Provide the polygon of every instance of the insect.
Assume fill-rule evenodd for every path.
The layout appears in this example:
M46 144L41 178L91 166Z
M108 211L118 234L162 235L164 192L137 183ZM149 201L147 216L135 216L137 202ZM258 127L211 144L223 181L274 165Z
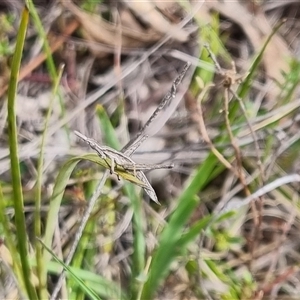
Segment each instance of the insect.
M122 167L130 173L134 175L137 179L145 185L141 186L153 201L159 204L156 194L153 188L149 182L146 176L142 170L145 169L153 169L165 167L170 168L174 166L170 165L167 166L163 165L144 165L136 164L130 157L141 144L144 140L148 139L147 130L150 125L158 116L161 111L167 106L171 104L176 95L177 89L191 64L188 61L178 76L173 82L172 86L169 92L165 95L156 109L149 119L142 128L139 132L135 138L128 142L128 143L120 152L114 149L107 146L103 146L98 144L94 139L89 138L77 131L74 133L85 142L93 149L97 152L100 157L105 160L109 158L110 162L109 165L111 174L115 173L115 166L117 165Z
M140 180L140 181L144 183L143 187L145 191L154 202L159 203L155 192L153 188L149 182L145 174L140 170L138 170L141 166L136 164L131 158L123 153L116 150L107 146L102 146L97 143L94 139L89 138L77 131L75 131L75 134L89 145L93 149L96 151L101 158L110 160L110 170L111 174L115 173L115 168L116 164L122 167L127 170ZM151 168L151 166L145 164L145 168ZM137 169L136 166L137 165Z

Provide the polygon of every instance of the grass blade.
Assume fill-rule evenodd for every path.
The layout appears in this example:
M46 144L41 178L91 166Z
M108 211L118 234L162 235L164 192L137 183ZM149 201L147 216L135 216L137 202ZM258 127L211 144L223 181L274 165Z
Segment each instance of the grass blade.
M68 274L72 276L72 278L76 281L78 285L83 291L86 295L90 297L90 299L94 300L98 300L100 299L97 294L86 285L83 280L78 277L71 269L71 268L63 263L54 253L54 252L43 243L42 240L39 240L40 242L51 255L67 272Z
M15 223L17 234L19 253L20 255L24 282L29 299L37 299L37 294L30 280L32 271L30 267L29 260L28 245L26 227L24 212L24 208L22 188L20 169L18 153L18 144L16 118L15 104L18 76L20 68L23 49L26 36L28 22L29 20L29 13L26 7L23 11L20 25L18 33L15 51L12 62L11 74L8 91L8 122L9 144L12 180L14 200L15 216Z
M95 163L99 164L103 166L107 166L106 161L102 159L96 154L89 154L73 158L66 162L61 169L59 173L54 187L53 192L52 198L50 202L51 203L47 221L45 236L45 243L47 247L51 246L54 229L57 223L57 218L59 210L63 195L69 179L74 169L78 163L82 160L88 160ZM122 168L116 167L115 171L119 175L131 181L135 182L137 178L127 172ZM46 259L47 255L44 257L44 261L49 261Z
M84 281L85 284L97 293L101 297L108 299L117 299L124 300L129 298L126 295L115 283L108 280L103 277L92 272L88 271L78 268L72 266L68 268L79 278ZM49 273L54 274L59 274L61 270L61 264L54 261L50 261L48 265L48 269ZM74 295L74 298L69 299L75 299L76 295Z
M175 210L168 223L164 229L160 237L159 246L154 254L150 268L148 279L144 285L141 299L152 299L160 284L167 275L171 264L190 242L197 237L197 233L209 223L210 218L204 220L192 226L188 232L185 232L186 223L188 222L192 213L199 204L200 200L196 195L216 174L214 171L218 161L214 155L210 154L204 162L198 169L195 175L185 189L179 199L178 205ZM219 169L220 172L223 169Z
M11 225L6 214L6 209L5 200L3 196L1 183L0 186L0 223L2 226L3 233L5 240L5 244L7 247L11 255L14 259L13 264L14 272L20 285L20 289L24 292L24 281L22 276L22 272L21 270L22 268L18 251L15 245L13 237L11 231Z
M42 184L44 156L44 150L46 139L48 125L52 111L53 104L55 99L58 92L59 83L63 72L63 67L61 67L57 79L54 83L52 97L49 106L46 118L40 149L40 153L38 162L37 175L36 191L35 208L35 220L34 224L35 230L35 236L40 238L41 234L41 208L42 188ZM37 270L39 281L39 295L46 300L48 293L46 288L47 284L46 283L47 275L42 257L42 248L40 243L36 241L35 247L36 251Z
M145 228L142 206L141 198L137 196L134 186L127 184L124 185L125 192L128 196L130 198L133 210L133 228L134 232L133 236L134 238L133 243L134 253L133 251L132 276L131 293L133 298L135 298L139 291L139 284L136 279L138 277L144 272L145 267L145 263L146 243L143 228ZM116 149L120 149L120 145L117 138L115 131L107 115L102 106L98 106L97 109L102 130L103 133L105 133L106 141L109 146Z
M148 275L148 278L145 284L144 283L141 299L153 299L153 296L159 285L168 273L171 264L174 260L180 250L183 250L181 246L178 243L182 234L183 229L190 216L198 204L200 200L195 197L191 197L188 201L180 203L176 209L162 233L161 236L158 249L154 255L152 261Z

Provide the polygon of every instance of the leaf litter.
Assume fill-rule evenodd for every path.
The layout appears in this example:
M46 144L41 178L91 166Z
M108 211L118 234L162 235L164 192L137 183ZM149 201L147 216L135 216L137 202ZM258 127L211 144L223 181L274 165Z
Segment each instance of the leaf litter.
M75 146L75 137L71 135L70 142L66 137L64 125L69 123L71 130L79 130L103 144L104 137L100 130L94 111L94 102L103 104L111 116L120 108L120 94L125 100L125 112L130 118L122 117L116 127L116 131L123 145L129 140L123 125L129 124L133 137L146 121L140 122L140 115L150 107L156 107L183 63L174 57L179 53L180 60L187 61L186 55L197 59L199 49L195 44L196 34L192 31L197 27L194 21L174 33L173 27L180 22L182 11L171 1L165 12L153 8L154 2L148 2L149 15L134 3L120 5L119 20L98 19L91 24L92 16L87 12L78 11L76 6L70 2L54 9L63 11L62 17L72 21L74 16L79 21L76 26L81 29L74 34L60 35L65 31L58 25L58 19L53 15L49 28L49 35L67 38L69 44L75 45L74 56L63 55L62 50L52 46L57 61L68 58L68 65L63 87L65 117L61 117L61 109L54 110L50 131L51 135L46 151L52 158L44 170L45 189L43 193L46 208L50 187L60 166L66 159L66 155L79 155L83 150ZM299 220L298 212L293 209L297 203L297 186L286 187L285 194L294 194L293 206L280 191L275 190L264 197L263 202L256 210L261 218L260 223L254 224L255 215L253 211L246 212L242 221L231 224L231 233L239 234L246 239L244 246L228 250L227 256L217 251L208 237L204 244L205 251L211 255L216 254L220 260L225 261L239 274L248 265L258 284L257 293L251 299L260 299L262 292L265 296L272 294L293 296L299 292L299 286L293 284L299 277L296 267L297 259ZM213 10L220 14L220 27L227 35L226 43L241 74L248 71L253 53L257 52L272 29L274 19L287 18L286 22L271 41L263 56L263 64L257 80L253 84L253 107L268 109L278 106L278 88L269 89L269 84L283 81L282 71L287 72L289 54L297 52L299 3L277 3L276 7L269 1L263 1L260 5L226 1L217 4L207 0L195 16L206 13L210 18ZM167 161L175 164L175 172L170 172L164 179L162 184L154 187L159 199L164 195L162 205L169 204L180 194L186 178L206 156L209 150L199 134L193 115L193 98L188 91L185 98L172 113L170 121L161 131L158 125L158 138L164 141L162 149L152 148L135 156L142 160L161 153ZM281 118L276 129L254 127L259 145L262 149L268 136L273 134L278 141L270 151L277 163L267 176L284 176L285 172L298 172L297 152L293 146L298 142L291 139L298 131L298 114L294 113L293 118ZM21 156L26 170L22 174L24 181L24 192L30 206L40 135L39 129L22 122L24 110L19 112ZM201 216L205 212L213 210L218 201L229 201L233 194L240 201L242 188L228 171L200 193L203 203L195 214ZM40 60L31 71L37 76L28 78L20 83L20 96L24 106L32 104L32 99L36 99L36 117L31 119L33 125L45 112L45 108L39 106L39 98L50 90L50 81L44 80L47 70ZM195 298L195 287L191 286L187 269L181 266L173 270L158 295L160 299ZM203 105L205 126L213 142L218 139L222 117L210 113L219 98L220 92L215 87L210 90L207 101ZM250 175L246 180L252 181L258 176L252 168L256 163L253 144L246 123L242 134L235 143L241 148L243 164L247 164ZM128 258L124 259L116 269L110 265L115 255L112 250L107 252L102 247L98 252L99 272L105 269L108 277L115 277L121 268L128 265ZM136 75L121 79L123 72L129 69L123 66L134 66L137 60L156 42L166 34L165 28L171 31L169 42L147 57L136 69ZM9 182L7 153L7 139L5 126L1 126L0 168L2 181ZM121 217L117 224L120 240L115 240L115 246L121 249L122 241L132 233L128 222ZM201 286L207 289L208 294L221 291L225 293L228 286L220 282L216 286L204 279ZM59 222L75 228L74 214L64 212L59 218ZM234 152L230 144L222 143L217 145L218 149L226 149L225 156L230 158ZM275 151L283 144L288 144L286 153L277 158ZM128 216L126 205L117 204L118 215ZM109 191L105 190L112 198L119 199L118 187ZM94 92L114 81L109 88L97 96ZM88 70L84 68L86 60L91 57L95 59ZM1 124L5 124L5 110L4 105L1 109ZM75 182L81 179L72 178L68 189L72 191ZM62 248L66 247L71 236L67 235L63 240ZM120 50L118 58L112 58L117 53L115 45L117 40ZM169 213L158 210L160 218L164 219ZM95 241L105 234L99 228ZM264 119L266 125L272 124L272 117ZM47 8L40 5L39 9L44 16ZM38 41L36 33L32 29L30 35ZM153 211L148 216L155 224ZM152 224L146 224L150 236ZM102 80L97 87L95 77ZM121 231L118 224L127 224ZM113 80L104 79L109 73ZM94 100L86 101L94 93ZM36 53L41 53L41 49L36 46ZM62 119L66 120L58 126L58 121ZM252 235L255 226L257 236ZM127 24L122 26L126 15ZM134 29L130 31L130 21ZM117 255L125 255L127 250ZM255 124L256 118L249 121ZM78 114L72 114L77 108ZM30 64L36 57L31 57ZM87 84L81 86L82 80ZM111 9L104 5L103 9ZM69 142L73 145L68 149ZM28 113L25 117L30 120Z

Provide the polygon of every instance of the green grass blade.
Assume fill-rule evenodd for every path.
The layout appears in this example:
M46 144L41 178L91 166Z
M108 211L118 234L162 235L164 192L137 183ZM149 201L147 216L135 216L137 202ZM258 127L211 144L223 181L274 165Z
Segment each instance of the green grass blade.
M117 137L115 131L114 127L113 127L109 118L105 111L104 107L100 105L97 105L96 109L99 119L102 132L105 138L105 141L108 146L113 148L116 149L120 149L121 147Z
M275 35L278 30L283 24L283 22L278 22L280 23L276 26L275 26L272 32L268 37L261 50L257 55L254 60L252 64L248 75L242 84L238 94L242 100L249 91L251 87L251 83L257 70L259 65L262 60L265 50L273 36Z
M52 198L50 204L50 208L47 221L45 235L45 244L49 247L51 246L54 230L57 223L57 218L59 210L63 195L69 179L74 169L78 163L82 160L88 160L95 163L99 164L103 166L107 166L107 162L99 157L98 155L94 154L89 154L73 158L66 162L62 167L57 177L54 188ZM136 181L136 177L131 174L127 173L123 168L116 167L115 172L119 175L131 181ZM45 253L44 261L48 261L49 256Z
M134 299L139 292L139 283L136 279L143 273L145 268L145 264L146 242L143 229L145 226L144 222L145 222L143 215L141 198L137 196L135 191L134 186L127 184L124 185L125 192L128 196L130 198L133 210L133 225L134 235L133 246L134 250L132 260L133 260L132 267L132 276L131 293ZM98 114L102 131L105 135L106 141L109 146L116 149L120 149L120 145L117 138L115 131L107 115L102 106L98 106L97 109Z
M128 299L121 289L115 283L110 281L103 277L92 272L84 270L74 267L68 267L72 272L76 274L77 277L84 281L86 285L95 291L101 297L108 299L118 299L123 300ZM49 273L57 275L61 270L61 264L54 261L50 261L48 265L48 269Z
M82 235L79 243L72 259L72 267L80 269L78 268L85 266L91 266L90 271L93 271L93 267L97 261L95 261L97 254L97 250L101 251L101 249L90 248L91 236L94 236L97 231L96 227L99 223L94 218L90 218L86 224ZM81 299L80 297L85 298L77 283L71 277L68 281L68 286L71 291L69 295L69 299ZM84 184L84 193L87 199L91 199L93 193L97 187L97 180L91 180ZM101 200L101 204L108 198L104 196ZM107 226L107 224L104 225Z
M40 242L51 255L66 271L67 273L68 274L72 276L73 280L75 280L78 285L86 295L90 297L90 299L96 300L100 300L100 297L91 289L85 284L83 280L78 277L72 270L71 268L66 265L55 255L53 251L49 248L40 240Z
M198 224L197 223L191 228L189 233L184 232L187 223L191 215L200 202L196 195L212 178L212 177L216 175L214 171L218 162L216 157L211 153L198 169L183 192L178 201L178 205L174 211L168 223L164 229L159 240L159 245L153 257L149 273L149 277L143 288L142 299L152 299L160 284L167 275L171 264L181 252L185 250L184 247L195 238L198 236L195 231L199 230L209 222L209 219ZM186 244L181 244L182 241Z
M18 151L18 144L16 120L15 102L18 78L23 50L29 18L29 13L27 9L24 9L22 15L21 21L18 33L15 51L12 62L11 73L8 91L8 122L9 144L10 154L11 170L13 190L15 214L15 223L17 234L19 252L21 260L24 282L29 299L37 299L37 294L30 280L31 276L31 270L29 262L29 256L27 242L28 244L27 237L26 226L24 212L24 208L21 178Z
M15 245L12 235L11 229L11 225L6 214L6 207L5 202L2 191L2 187L0 183L0 216L1 232L2 230L4 231L0 233L4 235L5 240L5 244L7 247L11 255L14 259L13 260L13 268L21 290L24 291L24 281L22 276L22 272L21 270L22 268L18 251Z
M212 220L212 216L205 216L204 218L198 221L194 224L191 227L188 231L189 232L184 233L180 239L178 241L178 246L179 246L184 249L185 249L188 244L192 242L198 237L202 230L204 230L211 221Z
M284 103L284 104L289 103L292 101L292 97L294 94L299 84L300 78L300 62L296 59L292 59L290 63L290 68L288 73L284 76L285 80L282 85L282 90L279 98L282 100L277 104L281 105Z
M56 69L55 65L50 46L49 45L47 34L44 29L44 27L32 0L26 0L26 4L30 13L32 20L41 40L42 40L43 44L43 49L46 55L46 64L51 78L53 83L57 82L59 79L59 75ZM64 115L65 111L64 103L60 93L58 93L61 108L62 112L62 115Z
M48 125L52 111L53 106L58 90L59 84L62 74L63 68L60 68L59 75L54 83L52 96L46 117L45 125L43 133L42 138L40 149L40 153L38 162L37 175L36 191L35 208L35 220L34 224L35 230L35 237L41 237L41 209L42 187L42 183L44 155L44 151L46 140L47 131ZM42 255L42 248L40 243L37 240L35 246L36 250L37 272L39 280L39 294L42 299L46 299L48 294L46 286L47 275Z
M178 243L181 236L184 228L191 215L196 208L199 203L199 199L194 196L186 201L180 203L176 209L171 217L169 222L166 226L162 233L159 241L159 245L153 257L149 272L148 274L148 278L143 287L141 299L153 299L154 294L157 290L159 285L162 281L167 275L171 264L174 260L180 251L184 250Z
M52 56L51 49L49 45L47 35L45 31L42 23L39 17L36 9L34 4L32 0L26 0L26 4L27 6L35 26L38 32L39 36L43 42L43 46L45 54L47 55L46 62L51 78L54 82L58 80L58 73L56 70L55 64Z

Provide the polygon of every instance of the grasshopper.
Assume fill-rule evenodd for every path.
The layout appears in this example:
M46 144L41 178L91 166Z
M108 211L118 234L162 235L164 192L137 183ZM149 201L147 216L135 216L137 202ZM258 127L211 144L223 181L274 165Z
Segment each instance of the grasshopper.
M89 138L77 131L74 133L85 142L93 149L95 150L102 159L110 159L110 170L111 174L115 173L115 166L118 165L122 167L127 170L143 183L144 183L143 187L145 191L153 201L159 204L156 194L153 188L145 175L142 171L144 169L153 169L165 167L170 168L174 167L171 165L148 165L136 164L130 157L141 144L145 140L149 137L146 133L147 129L150 125L157 117L162 110L167 106L171 104L176 95L177 89L191 64L188 61L178 76L173 82L171 89L163 98L158 106L152 115L139 132L135 138L128 142L128 143L120 152L114 149L107 146L103 146L98 144L94 139Z
M115 166L116 164L128 170L131 169L130 172L133 172L134 176L138 178L141 182L145 183L143 187L145 191L154 202L159 203L155 192L153 188L149 182L145 174L140 170L136 168L141 168L141 164L136 167L137 164L128 156L123 153L116 150L107 146L102 146L97 143L94 139L89 138L77 131L75 131L75 134L89 145L93 149L97 152L100 157L104 159L110 159L110 170L111 174L115 173ZM145 168L150 167L151 169L151 165L146 165Z

